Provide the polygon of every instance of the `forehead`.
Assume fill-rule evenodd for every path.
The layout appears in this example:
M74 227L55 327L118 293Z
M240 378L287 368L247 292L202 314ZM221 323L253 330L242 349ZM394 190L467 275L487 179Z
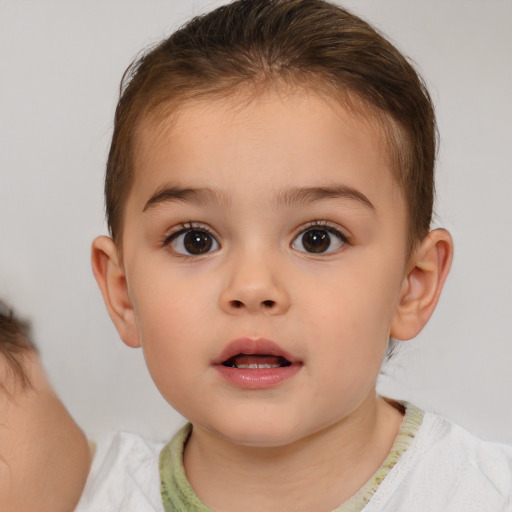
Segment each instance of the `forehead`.
M255 97L243 94L216 99L208 98L187 102L169 116L154 116L141 123L138 130L134 159L135 176L131 196L136 195L139 201L147 200L160 187L171 185L198 187L226 185L232 195L243 194L248 201L265 183L266 192L278 194L281 188L292 186L332 186L340 183L355 188L362 188L378 202L382 199L400 201L401 195L391 174L385 135L382 125L369 115L363 115L333 99L306 91L285 92L273 90Z

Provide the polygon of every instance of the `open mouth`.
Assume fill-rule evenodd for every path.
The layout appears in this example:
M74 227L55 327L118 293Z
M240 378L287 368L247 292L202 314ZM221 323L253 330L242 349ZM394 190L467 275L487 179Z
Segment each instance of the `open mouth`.
M241 369L264 369L281 368L290 366L292 363L284 357L270 354L246 354L240 353L227 359L221 363L223 367Z
M282 384L291 379L300 372L303 367L303 362L298 358L282 349L279 345L268 339L243 337L234 340L226 346L216 359L212 361L213 365L225 381L238 389L251 390L261 390L273 388Z

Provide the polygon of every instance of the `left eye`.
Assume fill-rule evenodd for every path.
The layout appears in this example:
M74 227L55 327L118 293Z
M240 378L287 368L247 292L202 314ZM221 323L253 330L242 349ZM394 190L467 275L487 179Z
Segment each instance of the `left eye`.
M186 255L201 255L219 249L219 243L212 234L204 230L198 229L187 229L174 234L169 238L169 245L178 253Z
M294 240L291 245L292 248L302 252L317 254L328 253L332 252L342 247L347 242L346 238L342 233L335 229L330 227L318 226L320 227L312 227L299 234Z

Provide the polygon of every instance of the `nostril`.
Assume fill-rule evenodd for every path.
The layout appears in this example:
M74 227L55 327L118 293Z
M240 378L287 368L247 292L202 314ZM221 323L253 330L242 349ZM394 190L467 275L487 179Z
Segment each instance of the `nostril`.
M256 308L258 301L253 304L250 302L247 303L243 301L237 299L229 301L229 308L236 310L248 307L251 310L253 305ZM277 303L273 300L266 300L259 302L261 308L267 310L274 309Z

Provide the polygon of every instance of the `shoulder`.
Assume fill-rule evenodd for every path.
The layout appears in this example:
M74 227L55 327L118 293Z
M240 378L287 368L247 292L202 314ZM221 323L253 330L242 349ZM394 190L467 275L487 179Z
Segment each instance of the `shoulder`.
M123 512L149 512L162 511L158 462L160 452L164 443L147 440L135 434L120 432L109 436L99 442L90 473L81 499L75 512L95 512L99 510L123 510Z
M443 417L427 412L424 417L423 425L419 432L419 440L426 458L443 462L445 466L439 465L439 470L441 474L454 471L459 474L459 482L471 481L470 475L481 477L482 485L490 486L503 495L512 496L512 446L485 441L472 434L462 427Z
M386 500L391 506L390 510L414 509L418 511L445 510L465 512L512 512L512 447L506 445L483 441L447 419L432 413L426 413L412 443L392 472L383 493L387 495Z

